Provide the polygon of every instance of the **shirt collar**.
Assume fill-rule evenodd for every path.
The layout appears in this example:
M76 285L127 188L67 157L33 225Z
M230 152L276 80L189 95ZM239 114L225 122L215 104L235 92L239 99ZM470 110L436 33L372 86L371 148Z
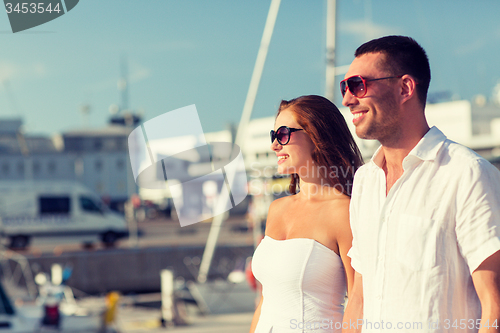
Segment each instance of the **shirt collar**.
M448 138L436 127L434 126L428 130L428 131L421 139L413 149L408 154L403 161L403 168L405 170L416 162L426 160L431 161L436 158L437 154L444 142ZM372 160L373 163L380 168L382 168L385 160L384 150L383 152L382 146L380 146L373 155Z

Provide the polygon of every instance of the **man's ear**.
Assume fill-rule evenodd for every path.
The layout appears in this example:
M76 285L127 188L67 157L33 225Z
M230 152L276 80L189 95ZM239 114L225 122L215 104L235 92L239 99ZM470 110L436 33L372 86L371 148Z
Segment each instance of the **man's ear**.
M412 98L417 98L416 86L417 84L416 80L411 76L407 74L401 77L401 95L402 101L403 103Z

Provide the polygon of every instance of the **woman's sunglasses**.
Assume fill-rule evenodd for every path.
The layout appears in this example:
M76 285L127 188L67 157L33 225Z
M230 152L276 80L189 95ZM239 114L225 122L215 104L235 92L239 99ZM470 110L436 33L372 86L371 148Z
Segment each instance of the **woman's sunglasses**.
M352 76L348 78L341 81L340 86L342 97L344 97L348 89L352 95L358 98L361 98L365 96L367 92L367 87L366 82L373 81L389 79L394 78L400 78L403 76L398 76L386 77L374 79L365 79L361 76L357 75L358 76Z
M303 129L290 128L286 126L280 126L276 131L272 130L270 131L271 139L271 143L274 143L275 138L276 139L280 145L284 145L288 144L290 140L290 136L292 132L303 130Z

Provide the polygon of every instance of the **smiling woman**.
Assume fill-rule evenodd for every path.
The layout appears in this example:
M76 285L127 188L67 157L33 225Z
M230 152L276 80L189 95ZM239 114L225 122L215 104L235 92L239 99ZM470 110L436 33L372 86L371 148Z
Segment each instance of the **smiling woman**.
M278 155L278 173L291 175L290 196L275 200L270 206L266 226L265 236L255 252L252 266L255 276L263 286L261 301L256 310L250 332L294 332L297 328L314 326L317 332L340 332L343 313L343 304L346 292L350 292L354 273L347 252L351 246L352 237L349 225L349 206L352 181L355 171L362 163L361 156L342 115L333 103L323 97L312 95L281 102L275 122L275 129L271 131L271 149ZM325 320L334 322L340 325L315 325Z
M309 177L313 175L319 176L321 185L328 185L340 189L341 193L350 196L353 173L362 163L361 155L348 128L343 116L335 105L325 98L313 95L311 96L304 96L288 101L281 101L276 120L276 128L283 124L289 124L289 127L305 131L294 134L295 130L289 131L283 131L280 137L279 128L276 132L276 143L273 137L271 149L275 151L279 159L279 166L289 155L285 152L300 142L291 143L288 148L283 147L289 143L282 140L289 139L295 135L307 137L303 140L309 143L311 148L309 165L299 166L286 170L278 168L279 173L291 174L292 180L289 191L293 194L297 193L300 181L299 172L308 171L304 176ZM332 172L334 168L343 172Z

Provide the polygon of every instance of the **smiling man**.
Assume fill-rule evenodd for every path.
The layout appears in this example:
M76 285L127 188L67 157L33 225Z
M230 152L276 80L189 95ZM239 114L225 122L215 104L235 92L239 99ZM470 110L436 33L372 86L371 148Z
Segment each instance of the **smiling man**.
M353 244L349 254L356 273L352 294L343 318L345 331L377 332L381 331L450 332L498 332L500 324L500 172L487 161L469 149L451 141L436 127L429 128L424 113L426 98L430 80L430 66L424 49L411 38L402 36L388 36L365 43L356 50L354 59L341 85L343 104L351 110L357 135L362 139L377 139L382 144L370 162L360 168L355 176L350 212Z

